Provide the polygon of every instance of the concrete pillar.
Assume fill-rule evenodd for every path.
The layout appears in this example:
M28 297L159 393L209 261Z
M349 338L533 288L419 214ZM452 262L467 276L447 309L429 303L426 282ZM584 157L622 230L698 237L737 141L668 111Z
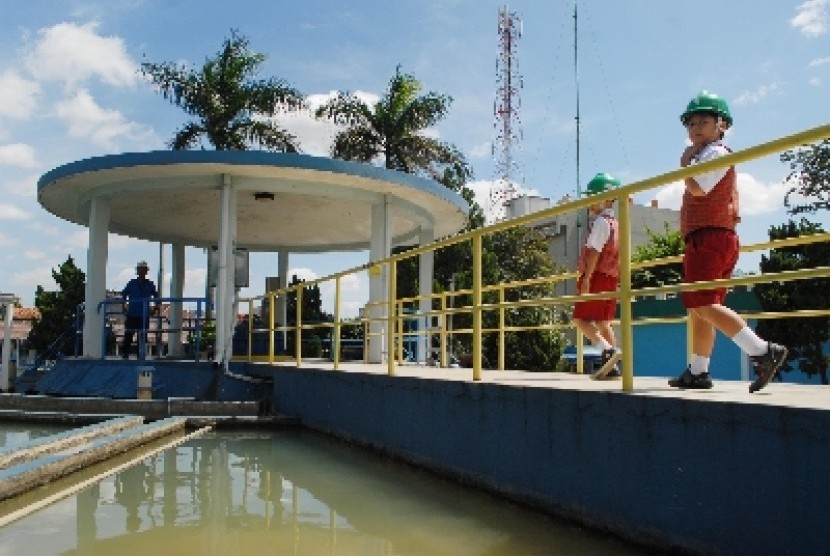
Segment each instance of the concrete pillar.
M218 240L218 270L216 296L216 352L215 359L226 368L232 353L232 336L234 323L233 312L235 287L234 282L235 267L234 260L234 252L236 244L236 193L230 174L223 174L220 198L220 236Z
M179 298L183 297L184 289L185 267L185 246L182 244L172 244L170 297ZM170 309L170 327L171 331L168 335L168 344L169 354L174 357L183 357L182 331L181 333L183 323L182 314L183 306L181 302L171 302Z
M370 261L377 261L388 257L391 253L391 227L390 200L388 196L384 196L383 201L372 206ZM385 305L372 305L368 314L371 319L369 330L370 334L368 363L380 363L384 362L383 355L386 351L385 336L387 311ZM388 293L388 271L384 266L379 273L370 272L370 303L386 302Z
M288 282L287 277L289 269L289 252L281 249L278 253L278 288L282 289L286 287ZM287 321L287 300L284 295L275 300L275 322L279 322L281 326L285 326ZM282 331L282 346L287 349L287 331Z
M433 294L434 262L434 252L430 252L419 255L419 295L421 298L419 301L419 313L424 314L432 308L432 299L425 297ZM420 362L425 362L429 354L430 343L431 337L427 335L418 335L418 344L416 360ZM434 240L434 229L422 227L420 231L419 240L420 245L426 245ZM431 318L428 316L424 316L419 321L419 328L422 332L429 329Z
M103 308L98 313L98 304L106 298L106 267L108 255L108 238L110 218L110 199L99 197L93 197L90 205L89 226L89 244L87 256L86 284L85 289L85 316L83 330L83 347L82 352L84 357L98 358L103 357L105 348L103 335L104 331Z
M6 294L2 294L0 301L5 308L4 329L4 335L2 347L2 368L0 368L0 391L7 392L11 389L9 368L10 362L11 342L12 326L14 314L14 296Z

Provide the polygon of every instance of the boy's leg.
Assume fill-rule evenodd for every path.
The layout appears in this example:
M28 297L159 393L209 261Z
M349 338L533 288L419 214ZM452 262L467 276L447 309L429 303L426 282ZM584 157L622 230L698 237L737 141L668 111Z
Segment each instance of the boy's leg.
M611 320L602 320L604 321L599 321L595 324L601 337L606 340L610 347L616 347L617 345L615 334L613 329Z
M592 345L597 346L604 350L610 347L593 321L589 321L585 319L578 318L574 318L573 321L576 328L591 341Z

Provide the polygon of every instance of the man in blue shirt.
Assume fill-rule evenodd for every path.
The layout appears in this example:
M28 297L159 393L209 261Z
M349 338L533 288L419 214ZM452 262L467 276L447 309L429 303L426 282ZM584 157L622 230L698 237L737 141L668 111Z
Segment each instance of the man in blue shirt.
M149 326L151 310L149 303L152 298L158 299L158 292L153 281L147 279L149 267L146 261L139 261L136 266L137 277L130 280L121 292L123 301L127 301L125 330L122 348L122 358L128 358L131 350L134 336L137 331L144 335Z

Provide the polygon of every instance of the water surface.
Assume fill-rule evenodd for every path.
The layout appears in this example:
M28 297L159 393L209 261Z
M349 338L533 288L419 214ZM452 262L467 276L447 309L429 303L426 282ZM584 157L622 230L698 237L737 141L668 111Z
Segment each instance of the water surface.
M418 470L309 432L217 432L194 439L142 461L40 511L1 528L0 554L76 555L115 554L120 556L199 555L476 556L624 556L650 553L573 526ZM0 514L39 495L33 492L24 500L0 505ZM84 471L89 476L115 465L115 461ZM49 486L57 490L67 481Z

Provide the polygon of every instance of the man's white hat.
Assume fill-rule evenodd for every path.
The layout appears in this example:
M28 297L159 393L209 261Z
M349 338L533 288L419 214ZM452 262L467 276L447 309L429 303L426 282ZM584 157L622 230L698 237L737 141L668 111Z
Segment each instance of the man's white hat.
M147 262L143 260L141 260L136 264L136 268L145 268L149 269L149 266Z

